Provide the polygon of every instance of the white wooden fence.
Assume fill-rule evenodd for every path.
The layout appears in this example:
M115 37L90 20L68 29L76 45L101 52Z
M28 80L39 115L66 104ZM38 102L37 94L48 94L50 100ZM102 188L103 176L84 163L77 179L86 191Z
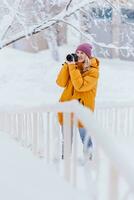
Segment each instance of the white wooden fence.
M0 130L9 134L22 144L23 146L31 149L35 156L43 157L48 163L56 163L59 173L63 175L66 180L77 187L78 183L78 166L77 161L78 157L77 130L77 120L80 119L83 123L88 131L92 136L96 144L96 148L94 149L95 157L88 165L88 161L83 167L87 181L87 190L89 193L90 199L105 200L120 200L134 199L131 195L134 193L134 177L133 173L134 169L134 164L130 160L127 154L123 154L123 148L118 142L115 136L119 136L121 137L128 136L133 139L134 126L133 122L134 118L134 104L107 105L105 104L98 105L94 115L90 111L74 101L75 102L58 103L54 105L45 105L38 107L7 107L6 109L0 108ZM60 127L57 121L57 112L64 112L64 123L63 127L64 131L64 160L61 161L62 141ZM73 141L72 150L71 147L71 131L69 119L72 111L75 115ZM120 177L124 177L127 183L125 188L120 193ZM132 151L129 156L133 156Z

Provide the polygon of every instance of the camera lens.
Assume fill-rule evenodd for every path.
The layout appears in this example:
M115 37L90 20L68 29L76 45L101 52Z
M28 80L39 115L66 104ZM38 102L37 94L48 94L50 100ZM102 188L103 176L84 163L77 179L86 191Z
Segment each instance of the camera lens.
M72 55L74 59L75 62L78 62L78 58L77 54L72 53Z
M77 54L73 53L72 54L68 54L66 58L67 61L72 62L73 61L78 62L78 58Z
M66 58L67 61L72 62L73 60L73 56L70 54L68 54Z

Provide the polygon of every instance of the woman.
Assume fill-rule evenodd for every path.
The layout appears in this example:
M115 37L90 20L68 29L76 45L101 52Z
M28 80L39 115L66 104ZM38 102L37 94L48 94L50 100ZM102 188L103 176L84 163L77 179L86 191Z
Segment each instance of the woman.
M93 57L92 56L92 47L91 45L87 43L83 43L78 46L76 50L76 53L78 57L78 61L76 63L74 58L70 61L66 60L61 69L59 73L56 81L59 86L64 87L64 90L60 98L60 102L69 101L75 99L79 101L82 105L87 107L93 111L94 111L96 94L99 75L99 62L97 58ZM87 135L86 130L83 125L79 122L79 128L80 136L84 145L84 152L89 154L89 158L91 158L91 152L90 154L93 145L92 142L91 138ZM63 122L63 117L62 113L58 113L58 117L61 125Z

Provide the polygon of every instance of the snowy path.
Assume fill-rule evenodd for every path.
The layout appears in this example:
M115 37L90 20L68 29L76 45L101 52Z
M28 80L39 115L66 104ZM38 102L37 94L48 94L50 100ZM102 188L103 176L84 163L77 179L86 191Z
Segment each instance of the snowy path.
M0 199L5 200L9 200L9 199L13 200L17 199L22 200L43 200L45 199L52 200L56 199L61 200L66 199L75 200L73 199L82 200L86 200L88 199L85 194L84 194L78 190L74 190L71 186L63 181L55 172L52 166L46 166L42 159L35 158L29 150L22 147L17 142L12 139L7 135L3 133L0 133Z

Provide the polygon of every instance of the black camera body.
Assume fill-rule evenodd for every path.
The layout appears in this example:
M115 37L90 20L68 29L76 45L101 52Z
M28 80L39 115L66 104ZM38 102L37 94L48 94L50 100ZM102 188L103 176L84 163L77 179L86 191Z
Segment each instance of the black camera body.
M70 62L74 62L72 61L77 62L78 62L78 58L77 54L73 53L72 54L68 54L66 57L66 60Z

